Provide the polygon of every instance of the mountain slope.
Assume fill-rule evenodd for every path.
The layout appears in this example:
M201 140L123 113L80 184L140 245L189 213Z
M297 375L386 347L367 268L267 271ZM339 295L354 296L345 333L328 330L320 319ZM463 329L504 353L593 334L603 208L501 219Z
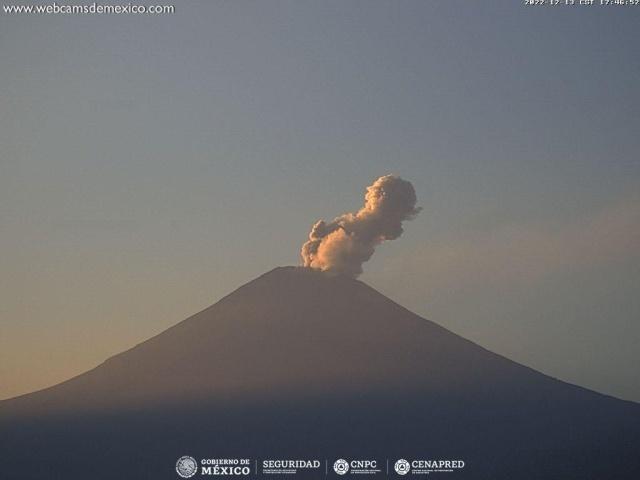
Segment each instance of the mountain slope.
M153 463L160 457L174 458L188 446L195 452L208 448L233 456L306 455L312 458L356 453L400 456L434 454L464 458L470 466L465 473L471 478L514 478L537 478L533 472L545 471L545 478L590 478L591 472L617 472L617 478L633 478L640 470L640 407L561 382L490 352L406 310L363 283L343 277L332 277L306 268L278 268L241 287L216 304L84 374L45 390L0 403L0 422L15 434L12 444L0 443L0 450L18 457L23 450L43 447L42 442L55 437L60 445L83 451L89 460L97 453L82 442L85 438L100 439L94 447L111 453L115 466L127 461L125 452L133 449ZM57 452L48 456L47 467L64 469L68 478L76 478ZM169 469L157 467L158 478L174 478ZM111 466L108 475L118 474L117 467Z
M404 309L361 282L342 277L333 277L308 269L290 267L276 269L243 286L216 304L143 343L110 359L95 369L57 386L9 402L24 409L27 413L72 410L99 410L153 405L201 399L236 400L246 397L332 396L353 392L384 391L458 394L494 395L497 388L528 395L551 384L569 394L576 390L494 354Z

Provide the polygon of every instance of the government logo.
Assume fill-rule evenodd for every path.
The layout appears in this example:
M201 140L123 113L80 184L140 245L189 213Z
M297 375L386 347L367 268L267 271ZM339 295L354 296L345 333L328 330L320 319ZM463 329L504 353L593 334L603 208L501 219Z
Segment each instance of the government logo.
M185 478L189 478L195 475L198 469L198 465L196 461L193 457L189 456L183 456L178 459L176 466L176 471L180 477Z

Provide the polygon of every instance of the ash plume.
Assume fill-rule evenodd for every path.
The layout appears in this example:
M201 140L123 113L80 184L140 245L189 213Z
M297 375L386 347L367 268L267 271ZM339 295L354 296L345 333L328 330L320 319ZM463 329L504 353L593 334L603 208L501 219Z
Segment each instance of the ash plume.
M377 245L386 240L396 239L403 233L402 222L413 218L422 209L416 206L416 193L411 183L394 175L387 175L379 178L366 189L364 206L357 213L346 213L328 223L323 220L318 221L312 228L307 242L303 245L301 253L304 266L336 274L341 274L355 278L362 273L362 264L371 258Z

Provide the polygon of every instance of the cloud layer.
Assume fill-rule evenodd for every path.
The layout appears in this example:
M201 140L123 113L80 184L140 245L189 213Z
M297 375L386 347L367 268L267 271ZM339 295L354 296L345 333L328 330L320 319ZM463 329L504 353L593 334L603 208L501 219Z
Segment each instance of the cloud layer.
M411 183L393 175L387 175L377 179L371 186L367 187L364 206L357 212L343 214L330 223L320 220L312 228L307 242L303 245L301 253L305 266L332 273L356 277L362 273L362 264L371 258L377 245L386 240L396 239L403 233L402 222L413 218L421 209L416 206L416 193Z
M616 200L598 210L571 221L520 222L496 228L467 231L462 235L432 240L428 248L421 247L402 257L393 259L394 265L387 265L387 271L395 283L408 276L419 278L426 291L438 296L455 294L466 294L488 288L501 291L521 285L530 287L533 283L578 271L594 271L605 266L631 262L640 255L640 196L634 194Z

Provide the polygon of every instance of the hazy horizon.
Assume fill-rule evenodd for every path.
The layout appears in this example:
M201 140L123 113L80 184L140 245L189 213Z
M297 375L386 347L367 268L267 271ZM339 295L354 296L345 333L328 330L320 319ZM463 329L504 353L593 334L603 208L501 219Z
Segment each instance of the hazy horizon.
M0 400L47 387L88 370L209 306L236 288L278 265L300 265L300 250L313 223L361 208L364 189L381 175L396 174L413 183L421 213L406 226L403 236L379 247L359 278L402 306L490 350L556 378L623 399L639 401L640 323L640 171L638 126L640 63L637 28L640 10L631 8L524 8L520 2L365 2L276 1L272 2L178 2L175 14L159 16L0 16L0 108L0 209L3 278L0 299Z

